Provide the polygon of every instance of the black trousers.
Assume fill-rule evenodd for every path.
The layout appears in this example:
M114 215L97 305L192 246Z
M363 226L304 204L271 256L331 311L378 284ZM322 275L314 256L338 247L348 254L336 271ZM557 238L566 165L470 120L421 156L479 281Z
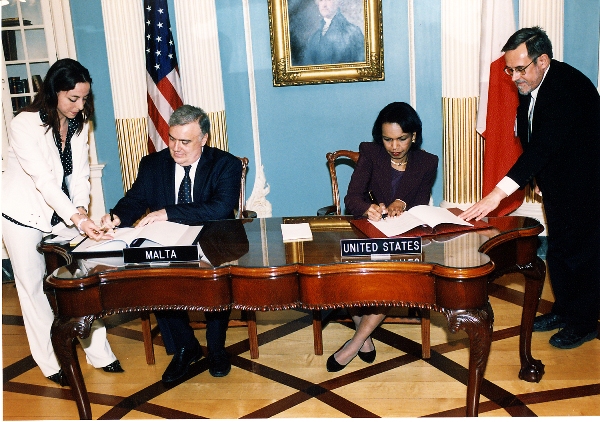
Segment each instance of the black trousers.
M155 314L165 346L167 354L171 354L185 347L193 347L196 341L194 331L189 324L189 317L187 311L156 311ZM231 310L226 311L212 312L205 312L205 315L207 323L206 336L209 354L217 353L224 350L228 323Z
M586 333L597 330L600 307L600 228L596 219L589 216L585 218L575 214L582 211L573 209L571 215L566 215L547 201L545 207L548 226L548 250L546 256L550 281L555 298L552 312L566 318L568 324L581 333ZM590 204L586 208L590 214L596 215L598 204Z

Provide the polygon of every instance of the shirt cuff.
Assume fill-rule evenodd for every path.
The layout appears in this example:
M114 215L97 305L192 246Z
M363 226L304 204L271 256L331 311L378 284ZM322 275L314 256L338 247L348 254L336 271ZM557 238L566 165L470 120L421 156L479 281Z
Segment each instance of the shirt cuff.
M519 186L515 181L510 178L505 176L496 186L500 189L508 196L515 192L519 187Z

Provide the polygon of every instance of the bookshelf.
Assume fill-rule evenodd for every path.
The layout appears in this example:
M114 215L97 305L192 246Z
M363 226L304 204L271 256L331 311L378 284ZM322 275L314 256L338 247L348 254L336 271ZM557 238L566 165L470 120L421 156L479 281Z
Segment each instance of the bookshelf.
M49 3L42 1L30 1L10 0L2 6L2 43L4 63L6 70L6 79L4 87L7 87L13 113L30 103L49 67L57 58L50 13Z

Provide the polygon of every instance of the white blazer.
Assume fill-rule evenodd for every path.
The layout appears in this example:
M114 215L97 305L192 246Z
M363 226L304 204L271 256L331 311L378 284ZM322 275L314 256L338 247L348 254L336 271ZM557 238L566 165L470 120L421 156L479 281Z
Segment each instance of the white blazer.
M51 232L51 218L54 210L67 224L71 224L70 217L78 212L76 207L82 206L88 209L90 198L88 143L88 124L84 124L82 131L79 135L74 134L71 140L73 171L68 186L70 199L62 192L63 169L58 150L54 141L52 130L44 127L38 112L21 112L11 120L9 134L9 145L5 170L2 176L2 213L25 225L33 227L45 232Z

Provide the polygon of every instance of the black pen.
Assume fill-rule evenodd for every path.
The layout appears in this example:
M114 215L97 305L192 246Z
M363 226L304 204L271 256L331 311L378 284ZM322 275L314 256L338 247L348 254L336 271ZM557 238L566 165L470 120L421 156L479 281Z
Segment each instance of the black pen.
M111 223L114 219L113 209L110 209L109 212Z
M368 192L372 204L379 205L379 203L376 198L373 192L371 191ZM385 219L386 219L387 215L387 213L382 213L382 218Z

